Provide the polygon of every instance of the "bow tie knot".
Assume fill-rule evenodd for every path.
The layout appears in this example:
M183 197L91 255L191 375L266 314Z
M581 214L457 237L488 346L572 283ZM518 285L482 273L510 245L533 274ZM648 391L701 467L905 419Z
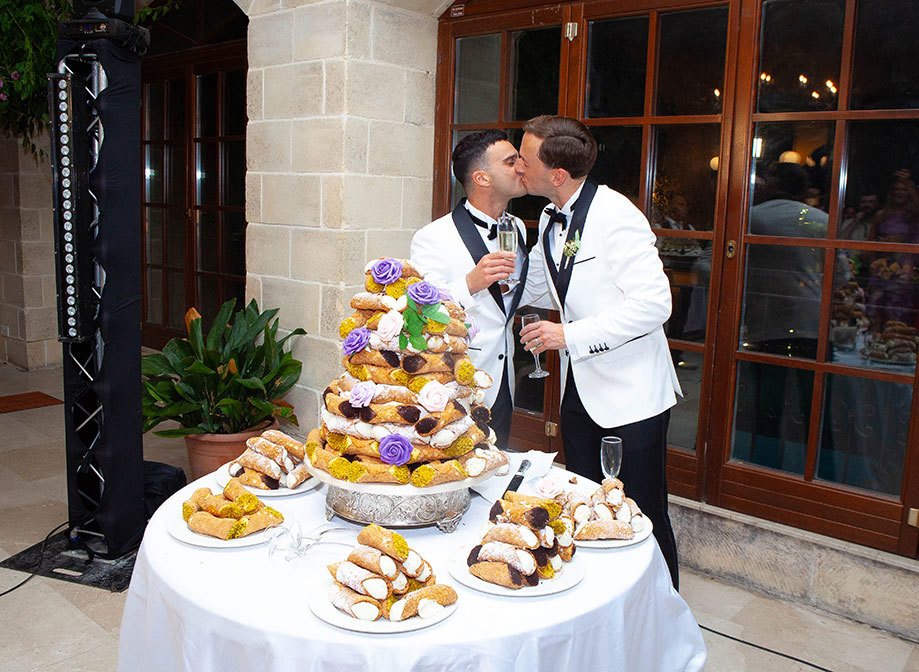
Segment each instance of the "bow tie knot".
M561 224L562 230L566 229L568 221L567 215L555 209L547 208L545 212L549 215L548 225L551 225L557 222Z

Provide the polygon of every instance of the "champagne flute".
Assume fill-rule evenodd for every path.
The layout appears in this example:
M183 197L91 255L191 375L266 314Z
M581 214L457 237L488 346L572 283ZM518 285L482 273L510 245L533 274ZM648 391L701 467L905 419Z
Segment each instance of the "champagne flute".
M498 243L500 251L515 253L517 252L518 238L518 231L515 223L513 219L509 214L505 212L498 218L497 225L497 233ZM508 287L514 287L518 282L517 278L512 275L503 281Z
M539 357L536 353L533 353L536 369L529 374L527 378L536 379L547 377L549 373L541 368ZM522 315L522 327L529 324L533 324L540 321L541 318L539 314L535 313Z
M618 476L621 467L622 457L622 442L621 438L614 436L608 436L601 439L600 453L601 469L605 478L614 478Z

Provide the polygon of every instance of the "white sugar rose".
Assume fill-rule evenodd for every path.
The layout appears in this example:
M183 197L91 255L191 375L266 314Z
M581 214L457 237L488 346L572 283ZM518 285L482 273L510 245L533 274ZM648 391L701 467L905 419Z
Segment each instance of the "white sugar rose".
M544 498L552 499L561 493L564 489L560 483L554 479L549 477L545 477L536 483L535 488L538 495Z
M400 333L403 329L404 321L402 314L395 310L390 310L380 317L376 331L377 335L384 343L390 341Z
M439 412L443 411L450 398L449 390L442 384L433 380L425 384L418 394L418 401L429 413Z

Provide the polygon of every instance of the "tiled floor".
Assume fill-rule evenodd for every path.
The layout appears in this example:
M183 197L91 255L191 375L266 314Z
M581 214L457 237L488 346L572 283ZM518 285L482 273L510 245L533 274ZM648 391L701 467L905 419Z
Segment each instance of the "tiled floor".
M682 592L700 624L736 638L775 650L835 672L919 672L919 646L875 630L684 571L681 576ZM124 595L43 578L37 578L0 600L0 672L106 672L114 670ZM48 531L66 519L62 406L54 406L0 415L0 434L7 439L0 444L0 560L41 540ZM790 672L816 669L704 630L709 652L708 670L712 672ZM0 363L0 395L40 391L62 399L61 370L26 373ZM187 467L183 441L145 436L145 458ZM16 584L25 576L9 570L0 570L0 592Z

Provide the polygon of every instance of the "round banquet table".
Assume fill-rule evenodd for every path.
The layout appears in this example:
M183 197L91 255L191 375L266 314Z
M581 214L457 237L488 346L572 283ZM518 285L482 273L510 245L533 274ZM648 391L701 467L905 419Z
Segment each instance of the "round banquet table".
M476 493L456 532L447 535L434 528L400 530L414 549L431 564L439 582L454 586L459 596L456 611L443 621L417 631L395 634L367 634L339 629L318 619L308 608L308 596L328 573L324 565L345 558L348 548L330 543L312 547L303 557L287 562L282 551L269 560L267 544L238 549L206 549L176 541L167 531L167 518L181 516L181 504L198 486L220 490L213 473L189 485L166 501L150 520L136 560L121 623L118 662L119 672L265 672L443 670L519 672L576 670L695 671L703 668L707 652L698 626L687 604L671 586L666 564L653 536L639 543L614 550L578 548L571 564L580 563L585 571L584 580L565 592L539 597L501 597L479 592L459 584L447 571L450 558L478 543L490 504ZM300 494L263 500L300 524L304 533L325 522L325 486ZM333 533L336 539L354 542L360 526L334 518L334 524L353 528L353 534Z

